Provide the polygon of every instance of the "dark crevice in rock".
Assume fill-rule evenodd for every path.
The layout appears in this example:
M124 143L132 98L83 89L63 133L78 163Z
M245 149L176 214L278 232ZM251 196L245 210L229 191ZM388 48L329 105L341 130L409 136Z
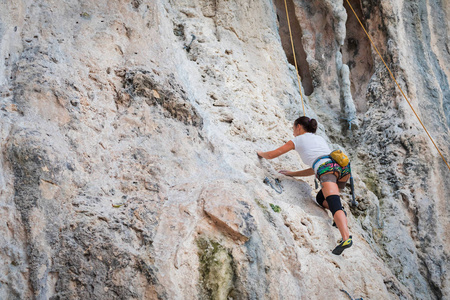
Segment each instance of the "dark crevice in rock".
M305 95L310 96L314 91L313 80L310 71L309 65L307 61L307 55L304 49L302 39L303 35L302 30L295 13L295 7L292 0L288 0L287 3L292 33L292 37L294 42L295 53L298 69ZM289 63L293 65L295 64L292 48L284 0L275 0L274 2L276 6L279 25L279 32L283 48Z
M432 100L425 106L422 101L419 101L419 108L424 111L432 109L436 112L431 114L426 114L422 117L428 126L436 130L441 130L441 124L445 123L450 127L450 88L448 82L448 78L443 68L440 64L444 61L447 55L439 55L439 49L445 48L441 38L436 41L435 35L438 34L443 37L447 36L445 27L446 21L444 10L433 8L432 4L428 9L423 3L417 3L413 2L404 4L403 17L414 21L405 23L406 30L411 37L414 45L410 50L418 57L424 58L417 61L418 73L423 78L419 82L419 95ZM443 29L437 34L430 25L440 26ZM425 77L421 74L429 74ZM433 127L427 124L433 124Z
M185 35L184 30L185 32L184 25L182 24L173 24L173 31L174 35L180 38L180 39L184 39Z
M48 232L40 232L36 237L36 226L43 226L35 223L36 211L40 211L40 201L41 197L40 186L41 180L46 179L47 182L54 182L53 175L59 172L58 167L48 159L49 155L47 151L39 141L42 137L38 131L17 130L13 131L14 139L10 140L7 146L7 157L14 175L14 199L15 205L20 214L26 237L27 245L26 251L27 255L27 261L29 265L29 283L34 295L35 299L44 299L48 291L47 280L49 269L51 264L50 259L47 254L43 249L42 239L50 240L52 235Z
M399 300L400 299L408 299L408 295L405 295L393 280L389 279L385 279L384 282L385 285L388 291L392 294L397 296Z
M189 100L186 92L182 86L178 84L172 74L164 83L159 83L154 73L144 70L117 70L116 75L123 78L123 89L116 92L116 105L127 107L131 106L133 102L139 101L139 98L144 99L145 103L150 106L160 105L167 113L167 117L171 117L188 125L192 125L198 127L202 127L203 121L194 107Z
M144 0L133 0L131 1L132 7L136 10L138 10L143 1Z
M348 16L346 24L346 36L345 43L342 50L343 58L343 63L348 65L350 70L351 91L358 113L365 113L367 110L367 106L365 97L368 85L372 76L374 73L374 63L371 51L371 45L369 40L359 23L353 12L346 1L343 2ZM366 28L367 26L364 20L360 0L350 0L351 5Z
M248 295L247 299L260 299L264 298L264 294L270 289L269 281L270 283L271 270L271 266L266 265L266 253L260 236L257 232L251 236L251 238L245 244L248 260L249 258L249 264L247 273L248 281L259 282L261 286L265 286L267 290L249 289L247 291Z
M54 258L59 274L55 289L56 293L53 299L126 299L143 297L137 291L131 288L127 283L138 277L146 280L147 292L146 296L152 299L167 299L166 293L159 283L156 275L158 271L154 264L152 246L142 246L147 248L145 256L130 253L117 246L117 242L111 235L109 230L85 221L81 221L63 228L60 242L62 251ZM112 227L114 231L130 236L130 228L121 226L123 224L117 224Z

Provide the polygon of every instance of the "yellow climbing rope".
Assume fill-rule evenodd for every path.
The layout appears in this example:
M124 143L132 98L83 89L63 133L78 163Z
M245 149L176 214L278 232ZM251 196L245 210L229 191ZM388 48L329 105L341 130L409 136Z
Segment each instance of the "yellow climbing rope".
M299 72L296 59L295 50L293 40L290 23L289 15L288 11L287 4L286 0L284 0L286 12L287 19L290 37L293 54L294 61L297 75L299 90L301 97L303 112L304 117L306 115L305 110L303 97L301 89L301 84L300 79Z
M447 166L450 171L450 166L448 162L446 160L438 147L431 136L423 123L413 107L411 103L405 94L388 66L382 57L379 51L375 45L370 35L365 28L349 1L350 0L346 0L353 13L357 19L359 23L369 39L372 45L376 51L390 74L390 75L395 82L400 91L407 102L420 123L427 134L429 138Z

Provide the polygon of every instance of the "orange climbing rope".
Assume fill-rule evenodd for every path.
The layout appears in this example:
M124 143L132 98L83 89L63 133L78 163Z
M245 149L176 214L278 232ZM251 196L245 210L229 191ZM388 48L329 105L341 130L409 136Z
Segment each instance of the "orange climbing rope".
M296 59L295 51L292 34L291 29L287 4L286 0L284 0L286 12L287 19L290 37L293 54L297 77L298 82L299 90L301 97L303 112L304 117L306 115L305 110L303 96L301 89L301 84L300 79L299 72Z
M413 107L411 103L405 94L388 66L382 57L378 49L375 45L370 35L365 28L349 1L350 0L346 0L353 13L369 39L372 45L378 54L380 58L389 72L391 77L395 82L400 91L412 110L430 139L436 149L449 169L450 171L450 166L449 164L446 160L438 147L431 136L423 123Z

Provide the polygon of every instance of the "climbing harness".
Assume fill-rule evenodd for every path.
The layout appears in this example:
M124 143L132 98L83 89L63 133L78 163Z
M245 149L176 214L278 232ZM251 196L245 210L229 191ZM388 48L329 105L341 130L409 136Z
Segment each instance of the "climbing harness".
M362 296L361 298L353 299L351 295L345 290L343 289L341 289L339 290L347 294L350 299L353 300L363 300Z
M327 158L338 164L343 168L344 168L350 163L349 160L348 156L341 150L334 150L328 155L324 155L319 157L313 162L312 167L314 169L316 164L321 160Z
M350 171L346 169L350 162L348 157L345 153L340 150L335 150L328 155L320 156L314 161L312 165L312 169L314 169L318 162L324 159L328 159L327 162L322 163L319 167L317 171L316 178L327 172L334 172L339 171L340 175L338 179L340 179L350 173ZM341 171L337 170L336 164L342 169ZM327 165L331 163L334 164L332 168ZM328 166L325 169L324 165Z
M312 165L312 169L314 169L316 164L321 160L325 158L327 158L331 159L330 155L323 155L325 156L321 156L316 159L313 163Z
M278 178L275 179L275 184L278 188L278 189L273 185L268 177L265 177L264 181L263 182L271 187L279 194L281 194L283 191L283 189L280 182Z
M351 204L353 207L357 207L358 205L358 203L355 198L354 180L352 175L351 168L351 164L348 160L348 158L345 154L341 153L346 156L346 159L344 159L345 162L346 160L350 170L349 175L350 173L350 183L352 198ZM340 165L338 162L336 162L334 158L330 155L323 155L325 156L321 156L314 161L312 168L314 169L315 166L321 159L328 158L333 161L334 161ZM316 175L315 184L315 188L318 189L319 185L317 180L317 176ZM333 153L341 150L336 150L331 153Z
M289 15L288 11L287 4L286 0L284 1L285 5L286 13L289 31L291 44L292 48L294 61L295 65L299 90L301 97L303 112L304 117L306 115L305 110L303 96L301 89L301 84L300 80L299 71L296 59L295 50L290 23Z
M182 48L184 49L189 53L191 49L191 46L193 42L196 38L196 37L193 33L192 36L191 34L192 38L191 42L187 45L186 45Z
M426 133L443 160L447 166L450 171L450 166L448 162L446 160L438 147L423 123L413 107L411 103L403 91L393 74L381 55L378 49L375 45L370 35L365 28L349 1L350 0L346 0L353 13L370 41L372 45L378 54L388 71L390 75L394 81L401 92L401 93L405 99L415 115L419 121Z

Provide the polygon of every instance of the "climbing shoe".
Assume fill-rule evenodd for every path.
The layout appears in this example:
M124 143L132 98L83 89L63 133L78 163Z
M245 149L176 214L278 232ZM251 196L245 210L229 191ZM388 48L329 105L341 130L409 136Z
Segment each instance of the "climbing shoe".
M336 255L340 255L346 248L350 248L352 245L352 236L350 236L349 239L348 239L344 241L340 241L339 245L331 252Z
M335 222L334 223L334 219L333 222L332 226L336 227L337 229L337 226ZM343 209L342 210L344 211L346 218L347 216L347 214L345 210Z

